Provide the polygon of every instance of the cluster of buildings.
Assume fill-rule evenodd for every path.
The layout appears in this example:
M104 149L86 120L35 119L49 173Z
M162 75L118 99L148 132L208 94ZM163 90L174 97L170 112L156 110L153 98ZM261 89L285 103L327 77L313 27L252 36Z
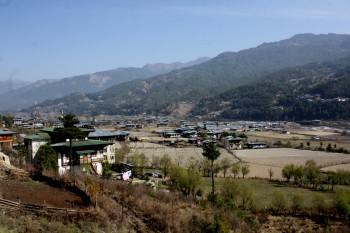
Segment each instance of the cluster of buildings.
M60 173L63 174L73 166L80 166L91 165L93 171L98 174L102 174L102 163L106 162L113 164L120 161L115 161L115 150L119 144L119 141L124 141L129 139L129 133L122 131L113 131L99 130L85 124L76 125L85 136L85 139L62 139L58 133L57 129L62 128L62 125L57 124L49 128L38 127L37 133L30 135L23 135L24 144L27 150L27 160L30 164L35 162L35 157L39 149L42 145L49 144L57 153L57 159ZM269 130L284 133L284 127L287 122L248 122L244 121L240 122L199 122L195 123L184 121L180 121L179 127L169 127L170 121L166 119L154 122L152 118L152 123L160 129L152 132L162 137L171 139L182 138L186 138L188 143L199 145L206 142L202 140L215 140L220 139L220 145L229 150L247 148L251 149L264 148L267 146L265 142L248 142L243 132L250 131L265 131ZM8 130L0 130L0 150L13 147L13 138L16 133ZM124 130L135 129L139 129L145 126L142 122L128 121L123 124ZM19 118L16 118L15 125L23 125L23 121Z
M127 140L129 135L128 133L119 131L114 132L102 130L97 130L93 128L80 126L80 130L86 137L83 139L70 139L62 140L56 128L43 128L36 134L24 136L24 144L27 150L28 156L27 160L31 163L35 163L35 157L38 151L41 146L50 143L50 145L57 153L58 166L60 174L63 174L73 166L83 166L84 164L91 165L92 170L97 174L102 174L102 162L115 163L115 150L117 146L117 142Z

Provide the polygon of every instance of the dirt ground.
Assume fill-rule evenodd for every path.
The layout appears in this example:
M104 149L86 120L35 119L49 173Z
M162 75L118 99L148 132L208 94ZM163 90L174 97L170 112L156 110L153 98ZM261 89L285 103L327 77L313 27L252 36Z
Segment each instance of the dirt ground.
M76 194L65 189L56 187L52 187L46 184L40 182L32 181L1 180L0 181L0 190L1 198L18 202L25 203L45 205L49 205L54 207L63 208L85 208L81 197Z

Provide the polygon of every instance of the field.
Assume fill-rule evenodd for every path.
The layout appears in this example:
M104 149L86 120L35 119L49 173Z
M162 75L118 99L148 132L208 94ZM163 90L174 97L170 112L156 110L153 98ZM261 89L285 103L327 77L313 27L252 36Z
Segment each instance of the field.
M271 167L274 171L274 178L281 179L281 171L284 166L291 163L298 165L304 165L307 160L312 160L316 161L317 165L322 166L324 170L336 170L339 166L331 166L341 164L343 169L350 170L350 154L332 153L322 152L318 151L302 150L286 148L272 148L270 149L241 150L236 151L237 156L250 165L251 171L248 177L257 177L268 178L268 174L267 170Z
M305 197L305 203L306 207L311 206L315 194L323 195L327 203L331 201L334 195L334 192L320 191L316 191L295 186L284 183L276 182L270 182L266 180L242 179L235 179L235 183L236 181L239 186L245 185L253 191L253 201L258 208L267 208L271 207L272 197L273 199L273 193L278 190L284 194L289 201L294 193L299 193ZM209 193L211 189L211 178L206 177L202 179L201 187L205 193ZM222 178L216 178L215 180L216 190L219 191L223 183L224 179ZM335 187L343 190L346 192L350 192L349 187L341 186Z
M192 147L176 148L168 146L156 144L157 143L141 142L133 142L129 144L131 151L130 155L133 155L135 153L140 153L138 154L144 153L148 158L152 159L153 156L159 157L165 154L167 154L171 157L173 162L181 166L189 167L191 163L196 162L203 160L202 149L203 148L194 146ZM225 158L229 158L232 162L237 162L237 160L234 156L223 149L221 149L221 155L218 161L219 161Z
M0 180L0 186L1 198L17 202L34 204L43 205L47 205L55 207L64 208L86 208L81 197L73 192L68 190L61 187L57 187L51 186L45 183L33 181L21 181L21 182L13 180Z
M269 178L268 169L272 169L274 173L273 179L282 179L281 171L284 166L291 163L298 165L304 165L307 160L312 160L316 161L317 165L322 166L324 171L340 169L350 170L350 155L348 154L322 152L318 151L292 149L290 148L267 148L269 149L239 150L233 151L242 161L248 163L250 167L250 172L247 177L252 177ZM130 144L131 151L130 155L137 153L144 153L151 160L154 156L159 157L165 154L169 154L175 164L187 167L194 163L203 160L202 148L196 147L176 148L152 143L146 142L134 142ZM232 163L239 161L234 156L223 149L221 149L221 155L218 160L218 162L227 157Z

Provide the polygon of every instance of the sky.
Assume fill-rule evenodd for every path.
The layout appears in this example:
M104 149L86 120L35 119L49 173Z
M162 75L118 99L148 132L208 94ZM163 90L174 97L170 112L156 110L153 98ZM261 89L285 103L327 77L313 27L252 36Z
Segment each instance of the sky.
M59 0L0 0L0 80L24 80L55 79L91 73L123 67L141 67L146 64L155 63L187 62L200 57L214 57L223 52L231 51L235 52L257 46L265 42L273 42L289 38L296 34L303 33L323 34L327 33L350 34L350 0L198 0Z

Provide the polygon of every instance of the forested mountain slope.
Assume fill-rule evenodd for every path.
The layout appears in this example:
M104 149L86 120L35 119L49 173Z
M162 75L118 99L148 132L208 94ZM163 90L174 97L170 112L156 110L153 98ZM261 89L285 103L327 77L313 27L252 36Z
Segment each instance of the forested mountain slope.
M201 100L192 111L192 115L210 115L216 119L234 119L257 120L301 120L322 119L327 120L350 119L350 56L342 59L321 63L314 63L298 67L285 69L262 77L260 82L231 89L216 96Z
M201 64L173 71L165 75L161 75L148 79L141 79L116 85L106 90L90 94L78 93L51 101L46 101L37 108L43 112L52 111L59 111L63 110L77 114L122 114L127 115L144 114L171 114L180 105L184 103L194 105L203 98L209 98L229 90L235 87L251 84L263 80L266 75L285 68L299 66L314 62L321 62L350 55L350 36L331 34L324 35L302 34L277 42L263 44L257 47L237 52L225 52L210 60ZM208 108L202 103L199 107Z

